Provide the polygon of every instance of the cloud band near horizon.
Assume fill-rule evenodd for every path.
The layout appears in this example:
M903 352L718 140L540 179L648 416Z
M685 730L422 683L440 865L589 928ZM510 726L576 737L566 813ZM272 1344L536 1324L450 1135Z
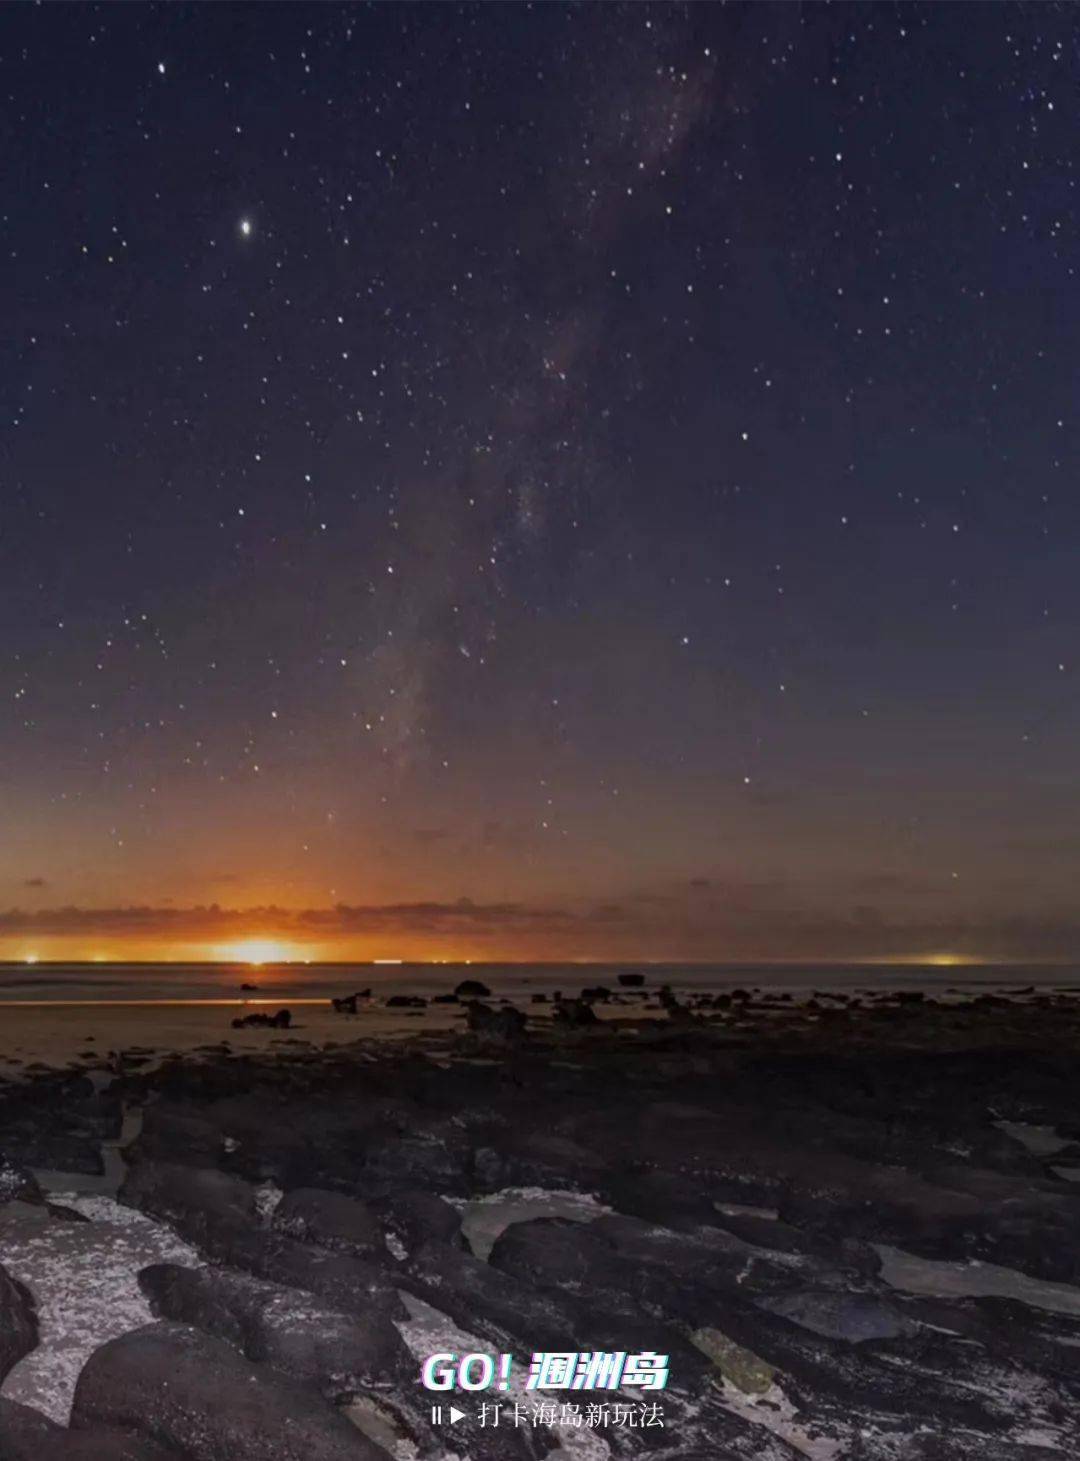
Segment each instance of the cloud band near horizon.
M520 902L424 901L291 908L276 904L228 907L219 904L83 906L69 905L32 910L15 907L0 912L0 942L36 938L120 940L124 944L186 946L259 936L363 956L359 951L367 939L396 940L410 956L473 957L478 953L512 959L579 958L733 960L919 959L947 955L979 960L1080 959L1080 921L1066 913L948 916L897 916L864 904L833 912L796 907L777 899L729 899L718 888L709 900L653 894L571 906Z

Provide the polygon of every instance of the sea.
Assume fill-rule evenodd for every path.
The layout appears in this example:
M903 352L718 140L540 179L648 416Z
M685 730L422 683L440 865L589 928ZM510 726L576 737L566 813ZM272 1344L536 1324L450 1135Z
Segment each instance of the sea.
M1080 993L1080 965L1058 965L946 963L787 964L775 963L420 963L383 961L378 963L123 963L0 963L0 1004L29 1006L119 1004L321 1003L353 992L370 990L373 1003L398 993L427 997L451 991L463 979L481 980L496 997L527 1001L532 994L559 991L570 996L596 984L618 990L620 975L642 974L646 990L668 984L677 991L716 992L738 988L792 992L906 989L969 994L981 991L1055 990Z

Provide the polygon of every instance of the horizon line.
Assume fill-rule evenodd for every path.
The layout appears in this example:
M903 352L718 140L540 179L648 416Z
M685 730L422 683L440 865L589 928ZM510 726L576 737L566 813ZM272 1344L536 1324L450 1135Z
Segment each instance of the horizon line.
M22 957L0 958L0 969L47 969L57 967L158 967L225 968L242 970L294 968L435 968L566 967L620 966L632 973L634 967L771 968L809 968L908 967L946 970L979 967L1023 968L1028 967L1068 968L1080 963L1080 955L1070 958L1025 957L1004 959L959 955L913 957L868 956L861 958L740 958L736 959L650 958L478 959L474 958L446 959L269 959L265 960L186 958L112 958L108 957L72 958Z

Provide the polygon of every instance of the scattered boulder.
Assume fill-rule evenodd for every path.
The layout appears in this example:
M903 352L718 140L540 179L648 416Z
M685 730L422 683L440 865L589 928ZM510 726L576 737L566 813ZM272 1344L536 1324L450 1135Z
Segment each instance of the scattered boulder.
M692 1009L676 1001L673 1001L666 1006L669 1022L681 1026L692 1026L701 1024L701 1016L695 1014Z
M590 1002L583 999L561 999L553 1012L553 1023L573 1028L583 1028L599 1024L599 1019Z
M421 1008L425 1008L427 1003L426 999L420 996L404 994L396 994L389 997L386 1001L387 1007Z
M165 1450L151 1441L113 1429L69 1430L32 1407L0 1397L0 1456L5 1461L107 1461L167 1461L175 1461L175 1452Z
M231 1023L233 1028L267 1027L272 1028L289 1028L291 1024L291 1012L288 1008L280 1010L273 1015L258 1012L234 1018Z
M468 1030L495 1040L511 1042L521 1039L526 1031L526 1015L510 1005L495 1009L477 1000L469 1000L466 1005Z
M37 1180L29 1170L0 1153L0 1203L16 1200L34 1203L43 1203L44 1198Z
M390 1247L398 1246L407 1255L431 1240L464 1247L461 1213L439 1196L421 1189L406 1189L393 1191L369 1203L370 1210L377 1214L391 1242Z
M456 1324L506 1349L543 1349L566 1343L573 1330L562 1296L542 1291L516 1274L503 1273L465 1250L441 1242L430 1242L417 1249L397 1272L402 1287L450 1316Z
M289 1286L320 1298L343 1312L363 1317L375 1310L393 1318L404 1317L404 1309L387 1265L375 1258L333 1251L272 1230L248 1229L235 1231L219 1243L219 1252L213 1255L233 1267L270 1282Z
M170 1448L188 1461L386 1461L386 1453L332 1408L313 1387L297 1382L274 1368L251 1364L231 1345L184 1324L160 1321L129 1332L96 1350L83 1368L76 1387L72 1416L72 1428L110 1426Z
M476 1150L474 1166L476 1181L485 1191L493 1192L505 1187L564 1189L588 1193L598 1191L610 1177L610 1165L606 1158L568 1137L555 1133L526 1131L497 1147L481 1147Z
M429 1410L416 1386L416 1362L389 1316L375 1307L362 1315L348 1315L332 1304L291 1288L218 1268L195 1269L162 1263L142 1270L137 1278L157 1317L190 1324L235 1346L249 1361L270 1366L315 1387L334 1406L359 1403L414 1454L418 1447L424 1456L437 1450L429 1425Z
M0 1381L27 1354L37 1346L38 1330L35 1306L32 1296L25 1286L0 1267Z
M473 979L465 979L458 983L453 992L459 1000L472 999L485 999L491 997L491 990L481 981Z
M222 1150L223 1138L220 1126L208 1119L205 1108L163 1100L158 1100L144 1108L141 1129L137 1137L124 1149L128 1162L158 1161L210 1167L218 1164Z
M392 1321L375 1308L360 1320L305 1292L217 1267L199 1269L160 1263L139 1271L138 1282L158 1317L191 1325L232 1344L253 1362L271 1364L296 1378L314 1383L327 1398L337 1401L361 1388L382 1388L414 1379L415 1364Z
M626 972L617 975L617 981L622 987L629 988L640 988L644 986L645 982L645 977L643 973Z
M352 1197L327 1190L308 1188L294 1190L286 1194L274 1210L272 1226L292 1236L317 1243L330 1250L360 1255L386 1253L381 1224L364 1202Z
M331 998L331 1004L334 1012L353 1015L358 1014L358 1005L362 1002L366 1003L370 1001L372 992L370 987L345 996Z
M240 1178L216 1169L177 1165L153 1161L142 1161L128 1169L117 1196L120 1202L168 1222L187 1239L212 1257L226 1258L236 1235L254 1227L259 1219L254 1186Z

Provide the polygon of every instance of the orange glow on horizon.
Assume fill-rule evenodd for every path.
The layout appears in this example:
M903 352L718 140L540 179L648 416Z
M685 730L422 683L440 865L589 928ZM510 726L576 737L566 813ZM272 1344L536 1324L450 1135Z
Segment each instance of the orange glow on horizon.
M261 938L250 938L219 946L216 951L217 956L228 962L245 963L257 966L270 963L283 963L297 960L303 957L292 947L276 940Z

